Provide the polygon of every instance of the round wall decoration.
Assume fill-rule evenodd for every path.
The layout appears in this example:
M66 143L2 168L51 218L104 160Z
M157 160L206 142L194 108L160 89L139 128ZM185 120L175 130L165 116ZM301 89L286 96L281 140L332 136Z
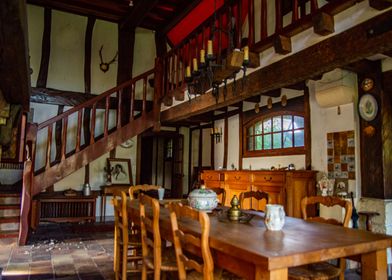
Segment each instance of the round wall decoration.
M120 145L121 147L126 148L132 148L134 144L134 141L131 139L129 139L127 140L121 144Z
M362 90L366 92L367 92L373 89L374 87L374 83L373 79L369 78L366 78L362 81L361 86Z
M377 114L378 110L378 105L376 100L373 96L369 94L364 94L360 99L358 107L359 113L362 118L366 121L370 121L374 120Z

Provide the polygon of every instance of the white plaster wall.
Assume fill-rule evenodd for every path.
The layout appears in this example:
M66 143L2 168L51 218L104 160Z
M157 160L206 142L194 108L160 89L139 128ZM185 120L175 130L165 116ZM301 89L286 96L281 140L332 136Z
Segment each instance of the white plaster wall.
M27 5L27 16L28 32L29 46L30 68L32 69L31 80L31 85L35 87L39 71L41 57L41 53L43 32L42 33L44 22L44 8L32 5Z
M227 169L229 170L233 169L233 165L235 169L239 169L239 119L238 115L236 115L229 118L228 119L228 144L227 165Z
M219 120L215 121L215 128L217 128L219 132L221 128L222 130L222 134L220 143L216 143L215 139L213 140L214 142L214 169L221 169L223 168L223 164L224 144L224 133L225 135L224 126L224 119ZM231 130L229 127L229 139ZM230 167L229 160L227 168L229 168ZM204 148L205 147L206 149L209 147L205 146L203 146L203 150Z

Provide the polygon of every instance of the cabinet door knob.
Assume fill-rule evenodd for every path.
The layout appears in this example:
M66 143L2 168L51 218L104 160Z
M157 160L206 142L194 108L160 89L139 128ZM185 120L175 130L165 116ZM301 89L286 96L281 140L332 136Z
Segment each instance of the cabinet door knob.
M271 181L272 179L272 177L266 178L268 177L264 177L265 181Z

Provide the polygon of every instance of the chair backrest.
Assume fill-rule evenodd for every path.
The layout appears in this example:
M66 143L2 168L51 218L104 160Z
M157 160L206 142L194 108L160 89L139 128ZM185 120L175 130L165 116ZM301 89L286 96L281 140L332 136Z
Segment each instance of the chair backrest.
M338 197L326 196L312 196L310 197L304 197L301 201L301 209L302 215L304 220L308 220L325 223L340 225L347 227L351 218L352 212L352 205L350 201L342 199ZM328 207L336 206L337 205L345 209L345 213L343 221L339 221L335 219L331 218L315 217L308 217L307 212L307 206L316 204L321 204Z
M226 199L226 193L225 189L221 188L208 188L213 191L218 195L216 196L220 196L221 194L221 205L225 205Z
M139 196L140 218L141 226L140 224L141 232L142 248L142 252L143 258L153 257L154 269L160 269L162 263L161 254L161 239L159 227L159 222L160 208L159 201L147 195L140 193ZM152 240L147 233L148 232L152 232ZM148 206L148 211L145 210Z
M136 195L136 194L140 192L144 192L152 190L157 190L161 187L160 186L154 185L150 185L144 184L146 185L139 185L131 186L129 189L129 193L131 201L132 200L137 198Z
M203 280L213 280L214 265L209 245L210 220L208 216L205 212L196 210L188 206L184 206L180 203L170 203L169 207L170 211L170 217L172 226L173 238L179 274L179 279L182 280L186 279L186 272L185 268L191 268L203 274ZM190 219L198 221L201 226L201 236L192 234L188 232L186 234L181 228L181 219ZM203 264L194 259L193 255L186 254L182 249L184 247L189 245L193 247L200 248L202 256Z
M243 192L241 193L239 198L240 208L243 209L245 199L253 198L257 200L258 201L263 200L266 202L262 205L261 209L256 209L254 210L264 211L265 209L265 205L268 204L269 198L269 197L268 193L260 191L246 191L248 192Z
M128 222L127 205L127 196L125 192L123 191L117 191L113 193L112 204L113 202L114 211L115 225L115 229L121 229L123 232L128 230L128 226L129 220Z

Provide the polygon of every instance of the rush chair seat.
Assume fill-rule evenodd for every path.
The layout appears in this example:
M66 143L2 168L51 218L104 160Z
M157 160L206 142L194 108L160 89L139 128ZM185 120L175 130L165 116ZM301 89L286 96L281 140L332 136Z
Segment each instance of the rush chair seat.
M114 192L112 201L114 208L115 225L114 230L114 265L115 279L127 279L127 273L141 273L141 263L142 259L141 250L140 232L137 228L133 227L133 223L128 221L127 206L127 197L126 193L122 191L123 192Z
M185 206L180 203L169 203L171 226L172 224L173 239L178 267L178 276L179 280L215 280L229 280L242 279L222 269L214 269L214 264L209 244L210 220L206 212L196 210L188 206ZM181 224L177 221L183 219L189 219L199 221L201 228L201 236L197 236L181 230ZM182 250L183 247L189 246L189 245L198 249L200 248L202 260L187 252ZM186 269L194 269L191 271L186 272Z
M262 203L261 209L253 209L256 210L265 212L265 205L268 204L269 198L269 197L268 193L260 191L246 191L248 192L243 192L241 193L239 198L240 208L243 209L244 209L244 201L247 199L251 199L253 198L257 200L258 202L262 201L265 203Z
M158 188L159 190L160 186L154 185L149 185L145 184L147 185L139 185L131 186L129 189L129 195L131 200L135 199L137 198L137 194L141 193L139 192L144 192L156 190L158 193Z
M313 196L311 197L304 197L301 201L301 212L304 220L325 223L347 227L348 227L352 212L352 206L351 202L337 197L323 196ZM345 264L345 260L342 258L338 260L339 265L335 266L327 262L323 262L312 264L291 268L290 267L288 272L289 276L289 279L296 280L305 280L309 279L316 280L320 280L333 279L339 277L340 280L344 279ZM308 217L307 212L307 205L321 204L328 207L339 206L345 209L345 214L342 222L335 219L328 219L321 217Z
M168 250L163 253L162 250L162 244L159 226L160 205L158 200L140 192L139 196L140 218L143 262L142 269L142 280L147 280L147 271L149 269L154 271L154 280L161 280L161 272L170 272L178 270L175 255L173 251L171 252Z
M224 206L226 201L226 193L225 189L221 188L208 188L213 191L217 194L218 197L221 196L220 203L220 205Z

